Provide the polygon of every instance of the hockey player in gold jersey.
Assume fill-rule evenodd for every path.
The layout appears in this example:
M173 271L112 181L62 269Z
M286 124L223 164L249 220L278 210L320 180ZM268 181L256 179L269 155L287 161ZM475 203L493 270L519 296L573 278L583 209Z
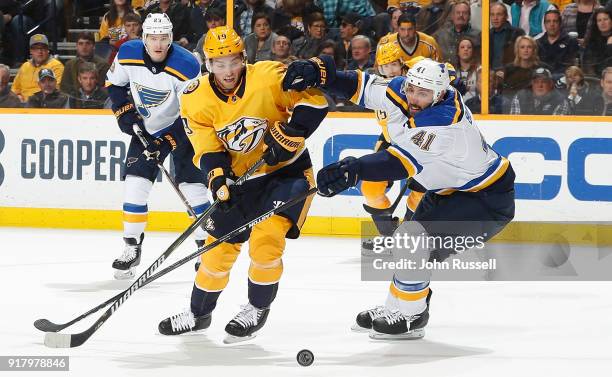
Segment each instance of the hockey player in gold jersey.
M206 225L209 232L208 244L244 223L306 191L314 186L312 164L304 142L316 129L327 113L328 104L319 89L283 92L281 85L286 69L280 62L265 61L246 65L243 41L233 29L222 26L209 30L203 46L209 74L192 81L183 92L181 99L181 114L186 132L195 150L194 164L206 174L209 189L214 199L220 201L220 209L215 210ZM249 241L250 268L248 274L248 302L226 326L226 344L253 338L266 321L270 306L276 295L283 268L282 259L286 238L298 238L313 196L295 206L256 225L252 230L221 244L202 255L192 292L190 310L167 318L159 324L161 334L174 335L207 328L211 322L211 314L222 291L228 283L230 271L240 251L242 243ZM240 186L231 185L232 181L262 158L267 162L250 179Z
M392 211L390 211L391 203L386 194L389 183L385 181L380 182L362 181L361 189L366 201L364 208L371 216L380 234L385 235L392 235L398 224L398 219L393 217ZM408 68L423 57L419 57L406 61L397 42L385 35L379 42L376 54L376 64L378 68L378 73L388 79L406 74ZM387 127L387 115L385 111L375 110L377 121L382 131L374 147L375 152L386 149L391 145ZM406 203L406 213L403 219L410 220L423 195L422 191L417 191L413 184ZM371 239L363 243L363 254L368 256L373 247Z
M390 41L398 43L404 62L416 57L429 58L433 60L440 61L442 56L439 46L434 38L422 32L416 31L416 21L413 15L405 13L398 18L398 32L386 36Z

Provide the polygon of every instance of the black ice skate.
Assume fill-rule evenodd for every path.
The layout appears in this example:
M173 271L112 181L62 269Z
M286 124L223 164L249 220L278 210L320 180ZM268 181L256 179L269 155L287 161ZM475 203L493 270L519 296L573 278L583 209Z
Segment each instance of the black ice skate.
M358 314L356 318L356 323L350 328L356 332L369 332L372 327L372 321L377 318L382 317L391 313L391 310L384 306L377 306L375 308L363 311Z
M211 314L200 316L194 316L190 309L187 309L183 312L172 316L161 321L158 326L159 332L163 335L177 335L189 332L204 330L210 326L211 322Z
M269 308L260 309L255 307L249 303L241 307L241 311L226 325L225 330L227 333L224 343L229 344L248 340L254 338L256 335L258 330L262 328L266 321L269 312Z
M197 246L198 249L203 248L205 244L205 241L203 240L195 240L195 242ZM199 269L201 262L201 256L198 256L195 263L195 271L197 272Z
M426 300L427 306L423 312L416 315L406 315L397 310L392 311L390 314L377 318L372 321L372 330L369 336L373 339L419 339L424 337L425 333L424 329L428 322L429 316L429 304L432 290L430 289Z
M122 256L113 261L112 268L115 269L114 277L119 280L129 279L134 278L134 267L139 265L141 258L141 247L144 236L143 233L140 238L140 242L135 238L124 238L125 245Z

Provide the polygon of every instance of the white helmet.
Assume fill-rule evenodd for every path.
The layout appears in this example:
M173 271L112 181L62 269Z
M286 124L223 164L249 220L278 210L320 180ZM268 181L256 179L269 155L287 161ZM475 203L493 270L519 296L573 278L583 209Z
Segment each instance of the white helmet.
M410 68L407 74L407 78L404 84L404 90L406 90L407 85L411 84L418 87L433 90L433 101L432 105L436 103L440 94L448 88L450 84L450 79L448 69L444 63L440 63L427 58L420 61Z
M168 49L173 39L173 27L172 23L167 15L163 13L150 13L146 18L143 24L142 29L142 39L145 45L145 49L147 48L146 43L146 39L148 35L159 35L168 34L170 42Z

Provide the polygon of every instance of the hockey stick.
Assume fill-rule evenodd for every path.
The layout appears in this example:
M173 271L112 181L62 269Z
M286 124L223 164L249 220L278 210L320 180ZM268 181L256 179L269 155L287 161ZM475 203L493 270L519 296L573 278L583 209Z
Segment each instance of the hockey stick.
M80 333L72 334L66 334L51 332L46 333L44 342L47 347L58 348L72 348L80 346L88 340L129 297L136 291L151 282L215 247L221 243L235 237L241 233L280 212L305 200L307 197L316 193L316 188L311 188L310 190L295 197L289 201L263 214L230 232L195 252L167 267L151 277L151 274L161 262L156 262L143 274L138 279L135 283L123 292L120 298L116 300L110 308L91 326L86 330ZM196 221L167 249L171 250L180 244L198 226L202 216ZM163 262L163 254L160 258Z
M154 270L158 268L161 263L188 237L209 218L211 214L218 206L219 200L216 200L210 207L205 210L202 214L151 266L147 270L144 274L139 277L138 281L145 275L151 275ZM125 292L121 292L116 296L80 315L67 323L60 324L56 324L47 319L39 319L34 322L34 327L45 332L56 332L68 327L105 307L120 298ZM264 160L260 159L240 177L236 180L235 185L241 185L260 167L264 164ZM134 284L128 289L133 289Z
M190 204L178 187L176 183L170 175L168 171L158 159L156 159L156 163L159 168L170 183L174 190L177 194L185 206L189 214L193 219L197 218L195 212ZM136 135L145 148L147 148L149 144L144 136L142 131L138 125L134 123L133 128L134 134Z

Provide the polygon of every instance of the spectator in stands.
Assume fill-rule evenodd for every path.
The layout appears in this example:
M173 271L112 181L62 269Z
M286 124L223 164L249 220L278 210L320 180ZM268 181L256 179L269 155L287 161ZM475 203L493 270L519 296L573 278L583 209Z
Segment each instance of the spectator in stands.
M561 13L556 9L546 11L544 18L544 26L546 31L537 41L540 61L548 65L554 76L560 77L568 67L574 64L578 53L579 48L577 40L568 36L566 33L561 31Z
M0 108L14 108L21 107L21 102L17 96L13 92L9 90L10 68L4 64L0 64Z
M287 36L283 35L278 35L275 41L274 41L272 50L273 56L273 60L281 62L286 65L287 65L299 58L291 54L291 40Z
M357 26L362 33L368 34L372 20L376 13L368 0L352 0L348 1L332 0L319 0L315 2L323 11L326 22L329 27L336 27L341 26L341 23L346 21L344 17L350 14L356 14L362 22ZM357 34L357 30L351 37Z
M8 57L10 53L9 49L5 48L10 40L10 39L7 35L7 31L9 30L9 26L14 16L18 14L19 8L19 4L14 0L0 0L0 63L8 62Z
M612 116L612 67L608 67L603 70L600 83L602 89L601 96L595 100L594 111L594 115Z
M189 9L184 6L180 1L172 0L159 0L159 2L154 3L148 7L146 9L143 16L143 21L149 13L164 13L169 17L173 25L173 40L183 47L187 47L191 42L195 45L197 39L190 41L191 36L190 29L190 14Z
M503 71L497 71L497 73L503 80L503 93L507 98L511 98L520 90L528 87L532 81L533 71L542 65L539 59L537 43L532 37L525 35L517 38L515 44L515 58L514 62L505 66Z
M88 62L94 63L97 70L97 76L101 81L97 84L103 87L104 85L104 81L109 65L104 59L94 55L94 46L95 42L93 33L87 32L83 32L77 37L76 48L76 57L67 61L65 65L64 72L60 86L61 91L69 95L75 95L78 93L79 87L78 77L79 65Z
M274 9L266 4L265 0L234 0L235 4L234 15L234 27L241 36L244 39L254 31L252 27L253 23L253 16L256 14L263 13L267 15L270 20L274 12Z
M521 89L514 97L511 104L510 114L558 115L566 115L570 114L570 106L569 102L560 92L555 89L551 72L547 68L540 67L533 71L531 84L531 88Z
M326 32L326 26L324 17L323 17L322 13L315 12L308 19L307 29L305 35L293 41L292 46L292 54L301 59L306 59L315 56L317 50L325 38Z
M134 13L128 13L124 18L124 27L126 31L127 36L121 39L113 45L113 50L109 56L108 63L111 65L118 51L122 44L128 41L141 38L142 30L142 23L141 18L138 14ZM98 75L99 78L104 78L106 75Z
M341 25L340 26L340 40L336 41L338 50L342 57L344 61L348 63L352 58L351 41L354 36L358 34L362 22L361 18L358 14L354 13L350 13L343 16Z
M193 42L193 49L197 48L196 45L199 40L209 29L206 20L206 16L210 10L214 10L224 15L226 8L226 4L225 0L200 0L199 3L194 0L190 0L190 7L188 8L190 17L189 21L190 31L190 35L188 39Z
M479 58L480 54L477 50L474 41L468 37L464 37L459 40L456 53L457 60L453 63L456 69L457 77L462 83L466 90L465 94L463 96L464 100L468 100L476 95L477 77L477 71L480 67Z
M562 11L562 30L566 33L576 32L579 44L583 45L588 23L595 9L601 6L598 0L575 0L575 2L567 5Z
M330 40L327 40L322 42L319 46L319 48L314 56L318 56L323 54L326 55L334 57L335 64L338 70L342 70L346 67L346 63L340 50L335 42Z
M70 97L69 102L69 107L73 109L95 109L110 108L110 103L108 100L108 95L105 90L102 89L98 82L98 70L94 63L86 62L79 66L78 79L79 88L76 95Z
M38 81L39 91L30 96L27 101L26 107L31 108L68 108L68 96L58 90L57 84L57 80L52 69L44 68L38 72Z
M491 27L490 32L490 43L489 58L491 69L496 70L503 69L504 66L514 61L515 56L514 52L515 42L518 37L525 34L524 30L512 26L508 20L508 11L506 6L500 2L496 2L491 5L490 10Z
M456 61L456 56L457 46L460 38L465 36L473 39L479 48L481 37L480 30L473 28L470 23L470 6L467 0L458 0L453 4L450 16L451 23L441 28L434 34L434 38L440 47L441 55L445 61Z
M303 37L306 31L307 21L309 14L318 8L308 7L307 0L282 0L279 4L280 6L275 9L272 19L272 29L278 34L284 34L292 41L298 38Z
M522 0L522 2L514 2L511 6L512 22L512 26L522 28L528 36L537 37L544 31L544 15L546 11L557 8L546 0Z
M397 33L399 30L399 26L398 22L399 18L403 13L399 9L395 9L391 14L390 23L390 33Z
M602 98L598 88L589 84L585 80L583 71L578 66L569 66L565 72L565 76L559 81L564 81L565 94L570 103L571 111L573 115L601 115L596 113L595 106L598 98Z
M253 23L252 28L254 32L247 36L244 40L245 47L247 55L247 59L249 63L253 63L264 60L272 60L272 46L277 36L271 29L271 21L268 15L264 13L259 13L254 15L252 19Z
M590 27L585 36L585 49L582 64L584 70L586 74L591 74L599 77L605 68L612 65L612 11L605 8L599 8L594 11L590 24Z
M432 0L430 4L423 7L421 9L416 15L417 23L417 29L429 35L433 35L441 28L445 25L452 8L452 4L450 0Z
M130 0L111 0L110 9L103 17L99 31L99 40L105 40L112 45L127 35L123 22L123 18L130 13L134 13L133 9L132 9Z
M215 8L208 10L204 17L206 24L207 29L209 30L219 26L225 26L225 21L224 12L220 9ZM205 57L203 50L203 44L206 37L206 33L204 33L198 41L194 51L197 55L196 56L199 60L201 65L203 64Z
M500 94L500 87L501 79L491 70L489 80L489 114L507 114L510 109L510 101ZM482 69L478 68L476 76L476 95L465 102L466 106L474 113L481 113L481 107Z
M348 64L347 69L352 70L358 70L365 71L370 68L374 67L374 58L371 53L372 51L372 46L370 41L368 37L361 35L357 35L351 40L352 52L352 61Z
M400 16L398 22L399 26L398 33L390 35L389 38L392 41L398 41L402 55L405 61L407 61L415 57L420 56L438 61L440 61L442 54L440 48L434 39L430 36L417 30L416 25L416 21L413 15L405 13Z
M43 34L36 34L31 37L29 42L30 46L30 53L32 58L24 63L20 68L15 78L11 89L20 99L23 102L27 101L29 97L40 90L37 79L39 73L42 69L49 68L54 72L54 76L61 84L64 68L63 64L59 60L50 57L49 48L49 43L47 37Z

